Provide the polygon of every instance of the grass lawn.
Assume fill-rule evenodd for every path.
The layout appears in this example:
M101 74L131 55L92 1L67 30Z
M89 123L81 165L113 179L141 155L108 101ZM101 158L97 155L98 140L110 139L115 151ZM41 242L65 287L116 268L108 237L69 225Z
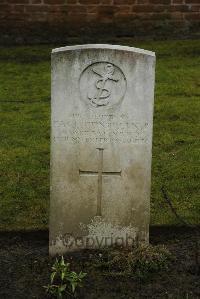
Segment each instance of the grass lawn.
M48 228L49 186L50 116L50 51L55 46L49 46L16 47L0 48L0 160L0 230L39 229ZM165 202L160 188L164 186L179 214L187 221L191 223L200 223L199 173L200 147L199 141L200 125L200 41L188 41L134 42L130 39L119 39L117 43L144 48L155 51L157 56L155 102L153 152L152 179L151 208L151 225L174 225L178 224L176 219Z

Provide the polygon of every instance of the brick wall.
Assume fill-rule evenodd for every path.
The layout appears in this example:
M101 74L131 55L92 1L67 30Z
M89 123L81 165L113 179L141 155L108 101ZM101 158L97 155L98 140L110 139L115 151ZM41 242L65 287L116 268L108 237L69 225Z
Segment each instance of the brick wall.
M82 36L93 37L106 35L119 36L132 36L136 38L140 38L153 37L157 38L174 37L197 37L199 33L200 5L200 0L0 0L0 42L30 42L61 41L71 36L84 37Z

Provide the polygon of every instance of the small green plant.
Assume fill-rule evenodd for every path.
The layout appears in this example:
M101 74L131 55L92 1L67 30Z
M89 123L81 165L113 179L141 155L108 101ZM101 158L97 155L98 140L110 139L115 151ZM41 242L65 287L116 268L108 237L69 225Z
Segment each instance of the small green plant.
M147 279L152 275L168 269L169 263L172 258L172 256L168 250L163 246L155 246L150 245L146 246L141 246L136 249L136 251L131 253L128 259L129 265L132 272L138 278L142 280L146 280Z
M56 260L52 267L52 272L50 278L50 283L49 285L44 287L46 290L47 294L49 294L57 298L61 299L66 297L67 295L71 297L76 297L76 292L77 288L82 287L83 280L84 278L87 274L81 271L79 274L73 271L70 271L70 263L66 263L63 257L63 255L60 260L56 259Z
M130 251L126 250L120 250L115 249L107 251L104 257L104 254L101 255L105 258L100 258L96 265L97 268L104 270L106 275L117 276L124 276L133 277L142 280L146 280L153 275L161 271L167 270L170 262L172 258L172 256L168 250L163 246L141 245L134 248Z

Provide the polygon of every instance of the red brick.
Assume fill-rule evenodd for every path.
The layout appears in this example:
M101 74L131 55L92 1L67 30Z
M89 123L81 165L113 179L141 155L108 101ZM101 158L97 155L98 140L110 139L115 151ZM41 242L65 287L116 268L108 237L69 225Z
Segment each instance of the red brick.
M52 22L54 24L58 22L58 21L61 22L65 22L65 21L68 17L68 15L63 13L58 13L54 12L54 14L52 11L50 14L49 12L46 16L46 17L48 21L48 22Z
M9 0L9 3L12 4L12 3L15 4L25 4L29 3L29 0Z
M174 6L170 6L170 11L173 12L177 11L178 12L185 12L189 11L189 9L188 5L172 5Z
M100 3L106 5L112 5L113 4L113 0L100 0Z
M58 5L59 4L65 4L65 0L43 0L44 2L44 4Z
M125 13L117 12L115 15L115 19L117 22L120 21L118 22L128 20L134 17L135 17L136 14L132 13Z
M99 26L102 24L113 24L118 28L122 27L124 32L129 24L129 20L131 21L130 26L134 26L134 21L144 27L148 25L144 24L158 24L167 18L171 24L179 23L180 27L183 26L192 24L198 21L200 17L200 0L0 0L0 14L1 24L12 24L19 27L24 24L25 28L29 22L36 26L41 22L47 22L56 28L56 26L66 27L79 29L80 25L89 27L90 23Z
M124 5L129 5L137 3L136 2L136 0L114 0L114 4L119 5L123 4Z
M166 13L170 11L171 6L167 5L154 5L153 8L153 12L155 12Z
M175 4L184 4L184 0L172 0L172 3Z
M184 18L184 14L181 12L172 12L171 15L172 19L179 20Z
M99 20L98 19L98 14L96 13L90 13L88 14L87 15L87 19L86 17L87 21L87 22L91 22Z
M69 23L72 22L72 23L76 23L80 24L82 22L84 23L85 22L87 18L87 14L69 14L67 18Z
M48 17L48 15L44 13L30 14L32 13L30 13L27 18L29 22L31 22L35 23L36 19L37 21L38 22L42 22L47 21Z
M134 5L132 8L132 12L153 12L154 10L154 6L152 5Z
M149 0L149 3L156 4L160 4L158 5L165 4L166 5L171 3L171 0Z
M10 10L10 5L6 4L0 4L0 11L3 12L9 12Z
M116 6L115 8L115 12L126 13L132 12L131 11L131 7L133 6L128 5L130 6L126 5L119 5L121 6Z
M48 6L44 5L28 5L26 6L25 7L25 12L30 13L34 13L32 14L37 13L42 13L46 12L46 14L49 10Z
M66 4L77 4L78 2L78 0L66 0Z
M57 14L55 13L62 13L63 9L63 6L61 5L52 5L54 6L50 6L48 7L48 11L51 15L51 13Z
M139 13L135 16L137 16L137 18L148 20L163 20L168 19L170 18L170 14L166 13Z
M192 20L200 20L200 14L198 13L185 13L184 15L185 19Z
M99 6L97 5L91 5L93 6L88 6L87 8L87 12L90 13L98 13L98 10Z
M83 13L86 14L87 12L87 7L86 7L83 5L66 5L62 6L62 11L68 12L68 13L83 14Z
M12 12L24 12L25 8L25 5L17 4L19 5L12 5Z
M199 12L200 10L200 5L193 5L190 7L190 11L195 12Z
M42 0L31 0L31 4L41 4L42 2Z
M110 15L113 15L115 13L116 9L116 7L114 6L99 6L99 13L103 15L108 15L106 16Z
M113 23L114 18L111 16L106 15L102 15L99 19L99 23L105 24L109 24L108 25Z
M6 17L10 20L19 21L25 21L23 20L28 19L28 14L22 13L13 13L11 14L10 14Z
M137 4L148 4L149 2L149 0L137 0Z
M100 0L79 0L79 3L85 5L96 4L100 4Z
M195 3L196 4L200 4L200 0L185 0L186 5L187 4L191 4Z

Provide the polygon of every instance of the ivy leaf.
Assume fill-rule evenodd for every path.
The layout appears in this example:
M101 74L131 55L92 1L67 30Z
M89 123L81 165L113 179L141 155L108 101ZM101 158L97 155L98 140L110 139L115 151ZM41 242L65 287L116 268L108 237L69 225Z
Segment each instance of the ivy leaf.
M57 272L52 272L51 275L51 280L50 278L51 281L51 285L53 283L56 273Z
M74 294L77 284L76 282L71 282L72 291Z
M66 284L62 285L61 284L60 291L61 292L65 291L65 290L67 286Z
M65 273L64 270L61 274L61 279L62 281L65 277Z

